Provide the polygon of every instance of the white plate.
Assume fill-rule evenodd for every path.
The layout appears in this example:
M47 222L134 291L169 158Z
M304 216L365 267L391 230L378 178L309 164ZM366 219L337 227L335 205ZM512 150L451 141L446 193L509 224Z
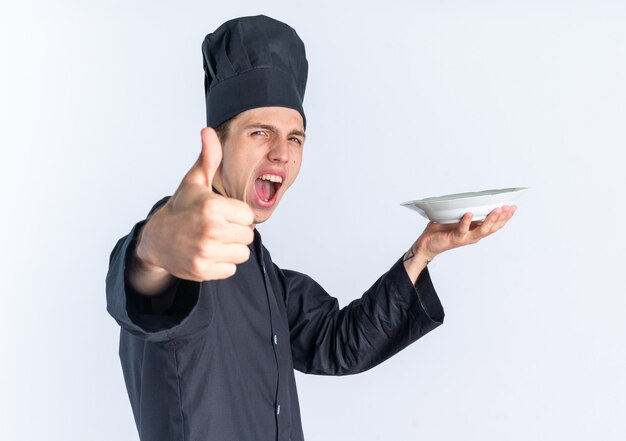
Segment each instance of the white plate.
M519 197L528 187L519 187L517 188L494 189L477 192L472 192L453 194L405 202L401 204L406 207L416 211L426 218L436 223L445 224L458 223L466 212L472 212L474 221L484 220L491 211L496 208L505 205L512 205L513 201Z

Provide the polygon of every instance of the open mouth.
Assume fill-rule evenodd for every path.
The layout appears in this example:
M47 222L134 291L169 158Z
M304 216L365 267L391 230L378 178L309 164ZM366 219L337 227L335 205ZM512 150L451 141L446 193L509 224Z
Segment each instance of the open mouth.
M269 206L273 204L276 195L282 184L283 178L276 175L266 174L259 177L255 180L255 189L258 200L263 206Z

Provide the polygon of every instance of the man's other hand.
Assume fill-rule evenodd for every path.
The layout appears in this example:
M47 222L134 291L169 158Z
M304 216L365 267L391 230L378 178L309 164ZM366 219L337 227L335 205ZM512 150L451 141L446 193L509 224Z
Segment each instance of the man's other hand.
M466 213L458 224L438 224L430 222L416 243L417 249L415 250L422 253L427 257L429 261L439 254L448 250L466 245L473 244L501 229L512 217L517 208L516 206L512 206L504 205L491 211L484 221L472 221L472 213Z
M405 269L414 284L419 275L426 265L438 255L451 249L475 243L501 229L512 217L518 207L505 205L490 212L484 221L472 221L472 213L466 213L458 224L437 224L430 221L421 235L403 257Z

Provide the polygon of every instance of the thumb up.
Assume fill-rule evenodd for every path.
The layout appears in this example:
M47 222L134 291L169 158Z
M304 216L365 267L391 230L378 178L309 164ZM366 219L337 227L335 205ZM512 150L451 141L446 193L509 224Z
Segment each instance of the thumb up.
M222 147L215 130L207 127L201 131L202 146L200 156L186 174L175 193L161 209L157 210L145 225L137 251L147 262L164 269L171 274L182 279L197 281L223 279L232 276L236 271L236 265L248 261L250 254L249 244L253 241L254 213L246 203L239 200L225 197L213 192L212 187L214 179L222 160Z
M195 183L211 190L214 176L222 161L222 147L216 132L211 127L206 127L201 132L202 147L200 155L195 163L185 177L190 183Z

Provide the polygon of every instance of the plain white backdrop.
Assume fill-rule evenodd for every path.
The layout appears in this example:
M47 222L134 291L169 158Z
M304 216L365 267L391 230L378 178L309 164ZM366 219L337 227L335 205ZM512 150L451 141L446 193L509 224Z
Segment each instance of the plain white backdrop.
M62 1L2 1L0 8L0 182L2 186L1 297L0 439L7 440L137 440L117 353L119 327L105 310L105 276L112 247L161 197L172 194L201 151L199 134L205 120L201 41L227 18L262 13L291 24L305 42L310 68L305 107L309 123L302 172L272 219L258 228L277 265L309 273L344 305L358 296L410 246L427 224L418 214L398 205L403 201L449 193L517 186L533 187L518 201L519 210L505 229L478 244L440 255L429 267L446 312L446 323L384 364L364 374L348 377L297 376L305 433L308 440L626 440L626 304L624 288L624 149L626 145L626 2L620 1L405 1L401 2L337 1Z

